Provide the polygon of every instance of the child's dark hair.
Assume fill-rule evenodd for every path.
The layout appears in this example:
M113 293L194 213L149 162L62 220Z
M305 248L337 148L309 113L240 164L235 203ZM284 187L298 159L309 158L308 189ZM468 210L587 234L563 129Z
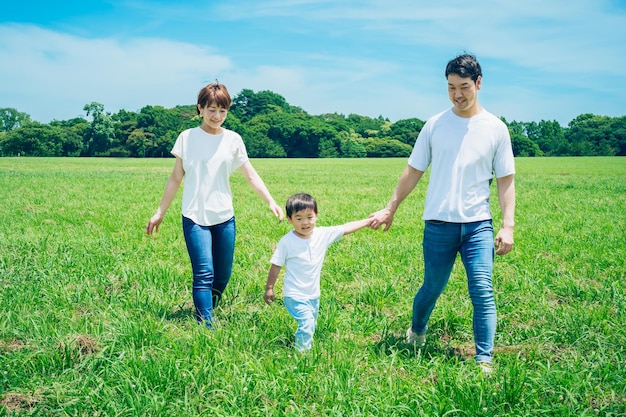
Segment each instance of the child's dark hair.
M316 215L318 211L316 201L311 195L304 193L299 193L293 195L289 197L286 203L286 214L288 218L291 218L293 213L304 210L311 209Z
M231 104L231 98L226 86L217 82L208 85L201 89L198 95L197 104L202 108L212 104L219 106L228 110ZM196 107L197 114L200 114L200 110Z
M480 75L482 77L482 72L481 67L474 55L468 54L462 54L449 61L446 67L445 74L446 79L451 74L455 74L462 78L470 77L475 83Z

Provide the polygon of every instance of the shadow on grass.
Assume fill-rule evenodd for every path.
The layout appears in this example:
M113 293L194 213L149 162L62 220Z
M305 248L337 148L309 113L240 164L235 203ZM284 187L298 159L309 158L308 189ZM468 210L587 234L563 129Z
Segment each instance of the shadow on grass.
M191 319L195 319L195 308L182 308L178 307L169 312L166 312L163 316L166 320L170 321L179 322L185 322Z
M172 322L181 323L186 322L191 320L195 320L195 309L191 301L185 301L184 303L177 305L170 309L166 308L166 306L160 306L152 305L149 309L152 314L157 318Z
M379 341L372 344L372 349L381 355L399 355L406 358L419 357L423 357L427 359L435 357L453 359L457 361L465 361L473 358L473 348L464 345L456 346L443 346L436 340L427 340L426 345L422 348L417 347L416 345L407 343L403 334L399 336L391 333L388 333L383 335Z

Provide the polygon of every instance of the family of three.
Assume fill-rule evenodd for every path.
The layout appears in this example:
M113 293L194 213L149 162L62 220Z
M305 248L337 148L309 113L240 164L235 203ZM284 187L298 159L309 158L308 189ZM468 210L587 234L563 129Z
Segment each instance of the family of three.
M422 218L424 222L423 240L424 272L423 282L413 300L412 321L406 332L407 343L425 346L429 318L439 297L445 289L458 253L465 268L469 293L473 307L473 327L476 363L486 372L491 371L496 327L496 307L493 293L492 276L495 254L504 255L512 250L515 206L514 161L508 128L502 121L479 105L478 92L482 86L482 70L474 55L462 54L449 61L445 70L448 94L452 107L428 119L418 136L408 162L386 207L363 219L336 226L316 226L318 213L316 199L305 193L293 194L287 201L284 212L294 229L280 239L271 258L264 299L270 305L275 299L274 287L283 266L285 270L283 292L285 306L297 323L294 346L299 350L311 349L319 307L321 269L327 248L343 236L366 227L388 230L400 205L416 186L427 169L431 169ZM198 95L197 110L202 119L202 126L182 131L171 150L176 160L159 205L146 227L147 235L157 231L184 177L182 204L182 228L193 272L192 294L197 322L213 328L213 312L229 281L232 270L236 229L229 178L238 168L255 192L266 202L271 212L282 222L285 214L249 161L243 139L236 133L222 127L232 101L225 86L215 82L203 88ZM490 185L495 176L502 223L495 235L490 207Z

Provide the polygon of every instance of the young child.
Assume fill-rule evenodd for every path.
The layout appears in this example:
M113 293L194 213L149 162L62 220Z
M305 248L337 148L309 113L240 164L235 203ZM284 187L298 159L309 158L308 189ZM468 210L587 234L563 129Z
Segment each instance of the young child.
M274 286L282 267L285 266L284 287L284 303L289 313L297 322L298 326L295 335L295 348L300 351L305 351L311 349L319 308L320 286L320 274L326 251L331 244L337 241L344 235L352 233L370 225L371 218L350 222L340 226L316 227L318 210L316 201L311 195L302 193L293 195L286 201L286 215L289 222L295 229L281 238L274 253L271 258L271 265L268 275L264 300L270 306L275 299Z

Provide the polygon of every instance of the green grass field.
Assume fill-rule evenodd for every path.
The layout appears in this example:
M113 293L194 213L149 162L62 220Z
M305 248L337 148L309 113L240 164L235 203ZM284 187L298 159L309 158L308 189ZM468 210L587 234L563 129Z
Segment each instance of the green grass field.
M422 352L402 342L410 321L412 299L422 280L422 211L427 181L423 181L402 205L389 232L364 230L345 237L329 249L323 271L320 317L313 351L303 356L291 348L295 324L280 301L268 308L262 300L269 258L278 239L290 229L287 222L279 224L238 172L232 178L238 229L234 274L217 315L218 329L210 333L192 319L190 267L180 227L180 191L157 235L145 236L145 224L157 206L174 160L0 158L0 416L626 416L626 159L616 158L517 158L516 247L511 254L496 259L494 279L499 314L494 373L484 377L474 364L471 307L462 266L457 262L448 287L432 315L428 343ZM257 160L252 161L280 205L294 192L309 192L318 199L321 225L337 224L364 217L385 206L406 163L406 159ZM494 184L492 203L496 225L500 220Z

